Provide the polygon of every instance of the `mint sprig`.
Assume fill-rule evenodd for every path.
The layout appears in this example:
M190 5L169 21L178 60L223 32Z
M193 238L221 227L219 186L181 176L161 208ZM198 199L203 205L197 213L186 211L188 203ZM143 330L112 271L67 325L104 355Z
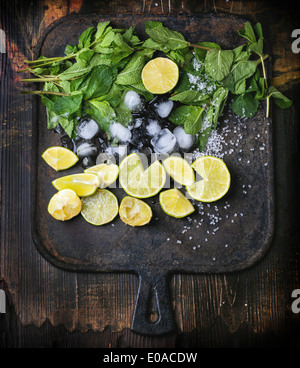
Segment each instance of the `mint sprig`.
M124 103L124 94L130 89L142 94L148 101L154 97L142 84L141 73L144 66L153 56L155 52L162 52L179 65L181 78L172 93L170 99L177 102L180 106L173 110L169 118L174 124L183 125L187 134L196 134L199 150L204 148L212 130L217 128L218 121L228 100L232 109L238 116L251 117L256 114L261 100L266 100L266 117L269 117L270 103L271 96L280 108L289 108L292 102L273 86L268 85L265 59L269 56L264 53L263 34L261 24L257 23L253 27L249 21L237 33L248 42L230 50L224 50L217 43L207 42L190 43L181 33L166 27L160 22L152 21L145 22L145 30L148 37L145 41L140 40L132 25L127 29L113 28L107 20L99 23L96 27L89 27L80 36L76 45L65 45L65 56L47 58L43 55L36 60L28 61L28 68L21 70L30 72L36 77L23 79L24 82L39 82L44 84L43 89L35 91L21 91L27 94L40 94L42 102L46 107L48 129L54 129L59 122L69 136L73 137L79 117L87 113L93 117L105 132L109 132L110 123L115 120L127 126L132 120L131 112Z

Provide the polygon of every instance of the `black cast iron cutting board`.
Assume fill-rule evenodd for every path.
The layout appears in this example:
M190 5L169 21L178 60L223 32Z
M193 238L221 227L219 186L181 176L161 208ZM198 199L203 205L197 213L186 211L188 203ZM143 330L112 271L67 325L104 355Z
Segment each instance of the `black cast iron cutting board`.
M83 171L80 164L64 172L57 173L41 159L41 155L47 147L60 144L58 135L47 129L45 108L38 97L35 101L33 122L34 142L32 224L33 236L36 246L46 259L56 266L66 270L80 272L130 272L138 274L140 282L131 328L136 332L148 334L163 334L175 328L168 294L167 279L171 273L220 273L238 271L252 265L264 255L270 244L274 229L272 140L271 121L264 118L265 109L262 105L255 117L244 121L239 121L227 110L222 118L221 127L226 127L222 141L223 158L232 174L232 183L229 193L219 201L210 205L195 203L196 210L189 218L177 219L168 216L161 210L157 196L145 200L153 209L153 218L150 224L141 228L134 228L127 226L117 217L113 223L98 227L89 224L80 216L64 223L54 220L47 212L47 206L50 199L56 191L50 182L60 176ZM113 16L85 15L71 15L61 19L50 26L40 42L36 56L43 55L50 57L62 55L66 44L76 44L79 35L88 27L109 19L114 26L121 27L135 26L141 38L144 34L144 22L148 20L159 20L172 29L182 32L190 42L207 41L218 42L224 49L238 46L243 42L236 32L246 21L229 15L159 16L131 15ZM158 318L155 322L151 322L148 315L148 304L151 294L156 301ZM112 188L119 201L127 194L120 188Z

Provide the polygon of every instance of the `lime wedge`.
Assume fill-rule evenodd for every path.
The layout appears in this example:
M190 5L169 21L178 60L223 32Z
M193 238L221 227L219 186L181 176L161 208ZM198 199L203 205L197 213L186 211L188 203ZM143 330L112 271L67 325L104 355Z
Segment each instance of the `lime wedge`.
M170 176L175 181L180 184L185 186L187 185L191 185L195 180L195 176L194 171L189 163L184 159L180 157L176 156L171 156L169 157L163 161L163 165L166 171Z
M78 196L83 197L88 196L94 193L100 184L100 180L99 176L91 173L79 173L61 177L52 181L53 186L58 190L66 189L70 189L75 191Z
M118 165L114 164L107 164L103 163L103 164L96 165L89 168L85 170L85 173L92 173L98 175L100 179L100 183L99 188L104 188L108 187L116 181L119 174L119 169Z
M176 188L172 189L169 189L160 193L159 198L160 204L164 212L169 215L177 218L181 218L187 216L195 211L194 207L191 202L187 199L183 193Z
M67 169L73 166L79 159L76 154L72 151L64 147L58 146L53 146L44 151L42 155L42 157L48 165L52 167L54 170L58 171Z

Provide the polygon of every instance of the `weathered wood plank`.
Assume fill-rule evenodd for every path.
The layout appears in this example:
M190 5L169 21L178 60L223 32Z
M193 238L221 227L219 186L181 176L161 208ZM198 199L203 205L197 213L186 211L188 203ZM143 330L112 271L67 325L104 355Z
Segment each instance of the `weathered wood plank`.
M298 157L297 136L299 129L299 115L297 105L288 111L274 110L274 143L275 147L277 210L276 214L277 228L272 248L259 264L238 274L222 275L174 275L170 283L173 309L179 332L161 337L145 337L130 332L130 324L137 287L137 276L125 274L76 274L59 270L48 264L37 252L31 240L29 214L25 210L24 202L30 200L31 120L31 108L30 99L19 95L20 77L16 70L24 65L24 58L31 57L33 48L45 28L58 18L73 11L82 12L94 11L109 13L190 13L207 11L224 12L252 17L256 21L262 21L269 39L273 40L271 47L273 69L272 82L290 96L299 99L299 55L292 54L290 32L296 27L297 16L293 9L277 9L268 2L251 2L211 0L205 2L168 0L156 1L92 1L71 0L40 1L38 6L34 6L31 1L14 1L1 3L0 28L6 30L8 54L0 54L0 114L1 210L0 287L7 291L8 301L7 315L0 315L0 346L20 347L51 346L72 347L142 347L269 346L296 345L298 340L294 334L300 325L298 316L290 311L292 289L299 288L299 238L296 202L297 188L295 169Z

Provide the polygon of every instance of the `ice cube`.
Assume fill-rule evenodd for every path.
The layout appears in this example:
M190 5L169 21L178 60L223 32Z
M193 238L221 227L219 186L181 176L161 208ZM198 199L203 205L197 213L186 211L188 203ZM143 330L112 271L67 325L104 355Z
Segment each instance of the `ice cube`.
M169 129L164 128L151 139L151 143L154 149L154 152L159 153L165 153L169 154L173 152L178 148L178 144L176 138L171 132Z
M142 110L143 106L144 105L140 95L136 92L131 90L127 92L124 98L124 102L126 105L130 110L135 112L140 111Z
M155 103L156 109L156 110L158 114L161 118L166 118L170 113L173 108L174 102L170 100L167 100L167 101L157 103L156 105Z
M184 150L188 150L192 147L195 142L195 136L193 135L187 134L182 126L179 126L174 129L173 133L176 138L180 148Z
M125 157L127 155L128 147L127 145L120 145L116 146L109 146L105 151L106 154L110 156L111 155L117 155L121 158Z
M86 157L84 157L82 161L82 167L85 169L89 167L91 167L95 165L96 163L96 161L94 157L88 156Z
M127 128L122 125L123 124L117 123L112 123L110 126L110 131L113 138L115 137L119 139L118 140L124 143L130 141L131 137L131 131Z
M134 124L133 128L137 129L137 128L141 127L141 126L143 123L144 119L141 117L139 117L134 120Z
M132 136L130 142L131 145L138 150L142 148L143 146L143 141L141 140L140 133L139 135L135 129L132 133Z
M87 140L94 138L99 132L100 130L100 128L96 121L92 120L84 121L80 122L77 127L77 135L84 139Z
M147 133L148 135L153 137L154 136L161 130L161 126L159 124L157 120L149 119L148 120L148 125L146 127Z
M82 142L77 148L77 156L81 159L85 157L97 155L98 151L97 147L92 143L86 142Z

